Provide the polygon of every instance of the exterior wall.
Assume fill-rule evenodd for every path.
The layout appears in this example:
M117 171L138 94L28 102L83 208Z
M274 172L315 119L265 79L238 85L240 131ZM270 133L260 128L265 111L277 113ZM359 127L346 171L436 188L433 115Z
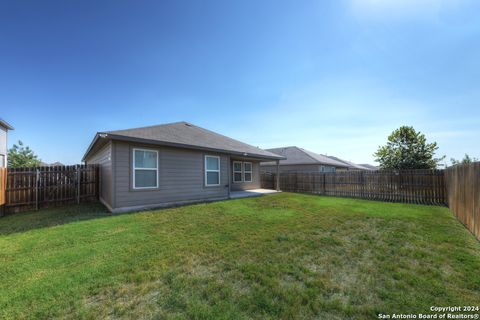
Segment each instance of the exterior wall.
M125 142L115 141L113 158L115 162L114 167L114 195L113 207L114 211L126 211L151 207L159 207L170 204L194 202L196 201L226 199L229 195L229 155L211 153L186 149L135 144ZM133 148L144 148L158 151L158 184L159 188L133 190ZM204 155L214 155L220 157L220 186L205 187Z
M334 172L341 169L337 168L330 166L324 165L323 168L324 167L323 171L322 171L322 165L314 164L305 164L303 165L280 165L279 169L280 173L289 172ZM263 166L263 164L260 168L261 172L265 172L276 173L276 167L274 164L273 166L269 165Z
M4 162L3 167L6 167L7 165L7 129L2 126L0 126L0 158L2 158L3 158ZM2 160L0 159L0 167L2 167L2 163L1 162Z
M243 190L256 189L260 188L260 164L258 161L244 160L247 162L251 162L252 164L252 182L233 182L233 161L237 161L235 160L231 160L230 171L232 176L231 179L232 183L231 184L231 190L234 191L239 191ZM237 160L240 161L242 160Z
M113 178L112 143L108 142L106 145L86 159L86 163L91 164L100 164L100 199L110 210L113 206Z

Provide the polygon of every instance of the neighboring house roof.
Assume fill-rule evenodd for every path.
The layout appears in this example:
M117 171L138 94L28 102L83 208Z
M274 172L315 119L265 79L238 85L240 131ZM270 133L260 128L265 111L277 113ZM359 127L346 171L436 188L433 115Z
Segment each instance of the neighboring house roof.
M40 162L40 166L44 167L55 166L64 166L64 164L60 162L57 161L57 162L50 163Z
M330 158L337 161L347 164L351 169L364 170L373 170L371 169L366 167L346 160L344 160L334 156L329 156L329 158Z
M307 150L294 146L290 146L288 147L282 147L278 148L266 149L266 150L282 156L287 158L280 161L280 165L288 165L311 164L316 164L327 165L336 167L345 168L350 167L344 163L330 158L330 157ZM273 165L273 162L268 162L266 163L262 163L262 165Z
M203 150L227 153L236 155L254 157L264 159L280 160L284 158L278 155L211 131L186 122L172 123L131 129L101 132L97 133L94 139L84 155L83 160L87 157L99 140L116 140L145 143L151 144Z
M9 123L4 120L0 118L0 126L1 126L7 129L8 130L14 130L14 129Z
M360 164L360 166L367 168L370 170L379 170L379 168L380 167L369 164Z

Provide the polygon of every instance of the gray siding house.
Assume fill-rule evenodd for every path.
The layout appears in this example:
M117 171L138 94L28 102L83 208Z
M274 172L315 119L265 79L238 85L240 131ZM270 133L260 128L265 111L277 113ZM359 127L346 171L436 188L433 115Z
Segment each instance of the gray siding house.
M212 201L230 198L231 192L260 188L260 163L265 161L276 162L285 158L278 155L213 132L186 122L179 122L147 127L97 133L82 159L88 164L100 164L100 200L111 212L121 212L205 201Z
M358 164L361 166L367 169L372 171L379 170L379 168L380 167L369 164Z
M348 164L348 170L351 171L370 171L374 170L369 167L359 164L355 164L355 163L332 156L327 156L332 159L346 164L347 166Z
M319 154L295 146L267 149L265 150L287 158L279 161L279 172L335 172L338 170L348 170L350 166L347 164L331 158L327 156ZM276 172L276 162L265 162L261 164L261 171L273 173Z
M8 151L7 142L8 134L8 130L13 130L14 128L4 120L0 119L0 167L7 167L7 159Z

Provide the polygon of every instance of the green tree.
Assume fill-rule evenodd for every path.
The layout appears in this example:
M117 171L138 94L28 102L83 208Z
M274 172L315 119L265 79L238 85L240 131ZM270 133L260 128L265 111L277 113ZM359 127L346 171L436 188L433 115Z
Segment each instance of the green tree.
M396 170L407 169L434 169L438 167L440 163L445 157L435 158L435 153L438 147L436 142L431 143L427 143L425 135L416 131L412 126L401 126L389 135L387 144L378 148L374 155L380 164L380 169L392 169Z
M29 147L24 145L22 141L18 141L18 145L14 143L13 147L8 150L8 167L36 167L40 165L41 161L35 153Z
M467 164L478 161L480 160L474 157L471 157L467 154L465 154L464 158L461 160L456 160L455 158L451 158L450 161L451 161L451 165L463 164Z

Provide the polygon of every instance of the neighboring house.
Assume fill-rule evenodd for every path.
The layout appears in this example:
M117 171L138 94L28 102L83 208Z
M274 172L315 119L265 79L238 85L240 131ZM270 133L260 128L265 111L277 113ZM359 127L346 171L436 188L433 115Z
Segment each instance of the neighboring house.
M338 170L348 170L349 165L339 161L330 158L330 157L312 152L295 146L289 146L291 147L286 147L267 149L266 150L284 157L287 159L283 160L280 160L280 172L335 172ZM266 163L261 163L261 172L275 172L276 166L274 162L268 162Z
M380 167L369 164L360 164L360 166L364 167L372 171L379 170L379 168Z
M285 158L278 155L185 122L167 124L140 128L97 133L82 159L86 164L100 164L100 200L111 212L121 212L190 203L208 200L229 199L230 192L260 188L260 173L259 166L261 161L278 161Z
M370 171L373 170L369 168L362 165L356 164L355 163L332 156L327 156L332 159L343 163L347 165L347 170L352 171Z
M64 164L60 162L56 161L58 162L54 162L49 164L50 163L41 162L40 165L41 167L45 167L60 166L64 166Z
M0 119L0 167L7 167L7 162L8 150L7 146L8 130L14 130L14 128L4 120Z

